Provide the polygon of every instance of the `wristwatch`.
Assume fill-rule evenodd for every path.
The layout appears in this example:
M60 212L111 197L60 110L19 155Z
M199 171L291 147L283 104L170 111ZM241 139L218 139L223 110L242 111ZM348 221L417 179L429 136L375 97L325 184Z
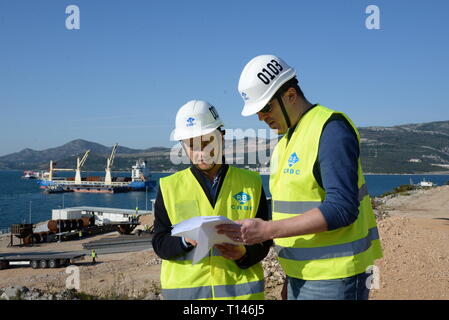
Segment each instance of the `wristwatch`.
M182 243L185 249L190 250L193 248L195 247L189 242L185 241L185 238L183 237L181 237Z

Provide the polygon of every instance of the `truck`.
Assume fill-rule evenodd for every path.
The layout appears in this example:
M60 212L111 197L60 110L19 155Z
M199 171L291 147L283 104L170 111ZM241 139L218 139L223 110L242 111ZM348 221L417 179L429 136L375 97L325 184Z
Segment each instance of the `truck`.
M85 255L85 253L75 252L29 252L27 253L0 253L0 270L8 268L12 265L30 265L34 269L43 268L54 268L67 266L77 260L82 259Z

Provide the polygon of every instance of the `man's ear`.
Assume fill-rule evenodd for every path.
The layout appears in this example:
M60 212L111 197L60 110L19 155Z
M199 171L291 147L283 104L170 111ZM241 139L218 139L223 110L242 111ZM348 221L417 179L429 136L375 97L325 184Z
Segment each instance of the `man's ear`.
M297 91L292 87L290 87L285 93L285 97L288 101L289 103L294 104L296 102L299 97Z

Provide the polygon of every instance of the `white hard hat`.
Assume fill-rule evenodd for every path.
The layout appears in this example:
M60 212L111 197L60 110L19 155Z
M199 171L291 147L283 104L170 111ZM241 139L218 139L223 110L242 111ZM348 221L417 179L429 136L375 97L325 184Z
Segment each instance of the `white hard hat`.
M176 116L176 128L173 136L173 140L182 140L204 135L209 134L219 127L224 125L219 116L215 108L206 101L194 100L188 102L179 109Z
M241 74L238 86L239 92L245 103L241 114L244 116L249 116L257 113L266 105L281 86L289 80L296 76L296 71L288 65L281 59L273 55L261 55L252 59L244 68Z

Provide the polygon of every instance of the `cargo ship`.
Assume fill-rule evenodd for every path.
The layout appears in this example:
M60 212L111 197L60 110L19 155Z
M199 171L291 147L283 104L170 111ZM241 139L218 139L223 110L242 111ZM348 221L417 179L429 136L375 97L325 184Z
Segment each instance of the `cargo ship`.
M50 168L48 172L43 172L39 178L38 183L42 189L56 188L64 190L68 192L99 193L118 193L132 191L149 191L156 187L156 181L150 179L149 169L147 167L147 162L142 160L137 160L135 165L132 165L131 176L125 177L112 177L111 169L115 155L117 144L113 148L111 155L107 160L106 173L104 177L96 176L81 177L81 168L85 162L90 151L91 150L87 150L82 159L77 159L77 169L62 169L56 168L54 162L50 160ZM56 171L76 171L75 177L57 177L52 174Z
M156 182L150 179L150 175L145 161L139 161L132 167L131 176L129 177L110 177L108 180L108 173L105 177L97 176L90 176L84 177L79 180L75 177L54 177L47 172L43 174L42 178L37 181L41 189L52 189L57 188L66 192L100 193L118 193L132 191L150 191L155 188Z
M38 179L40 173L36 171L29 170L25 170L23 176L20 178L25 179L31 180L34 179Z

